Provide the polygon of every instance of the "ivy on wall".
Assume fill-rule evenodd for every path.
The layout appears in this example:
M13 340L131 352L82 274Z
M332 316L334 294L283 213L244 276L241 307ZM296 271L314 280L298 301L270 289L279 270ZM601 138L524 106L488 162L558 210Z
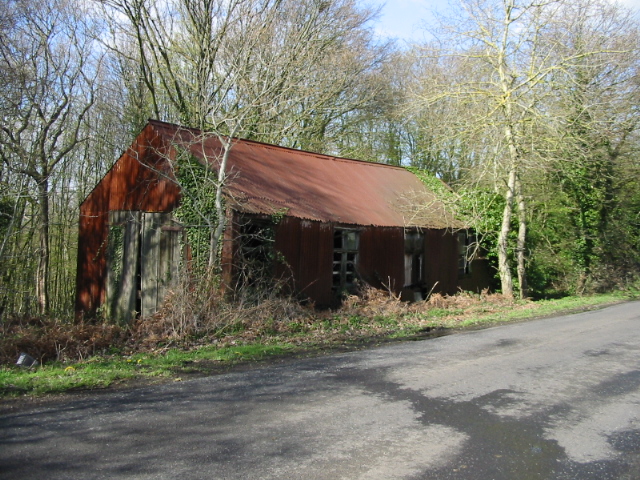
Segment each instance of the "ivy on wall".
M197 275L204 275L207 271L209 262L211 235L218 222L215 205L217 177L214 171L188 152L182 150L178 155L175 167L175 173L176 179L181 189L181 198L179 206L174 212L175 218L184 226L186 234L185 242L189 245L191 257L191 268L193 273Z

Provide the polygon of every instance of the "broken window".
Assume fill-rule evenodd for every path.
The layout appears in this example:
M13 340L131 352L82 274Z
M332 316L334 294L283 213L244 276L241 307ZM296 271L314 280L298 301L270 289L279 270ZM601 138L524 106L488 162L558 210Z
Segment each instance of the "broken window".
M239 226L239 261L238 270L238 288L242 290L248 287L252 289L267 288L271 285L273 277L275 233L272 221L258 219L251 219Z
M332 273L333 277L332 284L334 291L339 292L345 290L350 291L355 288L355 281L357 278L357 266L359 239L359 235L356 230L344 229L336 229L334 232L333 266Z
M405 276L404 287L421 287L423 282L424 242L424 233L417 231L405 231Z

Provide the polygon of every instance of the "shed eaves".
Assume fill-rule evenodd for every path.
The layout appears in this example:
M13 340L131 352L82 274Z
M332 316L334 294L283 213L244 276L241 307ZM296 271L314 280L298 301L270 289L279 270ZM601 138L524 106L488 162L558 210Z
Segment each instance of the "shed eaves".
M313 153L246 140L234 139L227 163L228 176L226 194L235 209L245 212L270 215L279 212L303 219L352 225L394 227L450 228L460 226L442 202L414 175L404 168ZM219 139L216 135L203 137L198 131L160 122L152 121L152 125L159 133L173 144L188 149L197 157L206 161L216 168L223 150ZM415 216L415 203L421 203L420 214Z

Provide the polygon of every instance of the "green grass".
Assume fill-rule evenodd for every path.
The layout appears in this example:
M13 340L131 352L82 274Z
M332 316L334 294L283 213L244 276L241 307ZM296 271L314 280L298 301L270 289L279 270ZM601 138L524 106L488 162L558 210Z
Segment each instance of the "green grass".
M560 299L546 300L541 300L528 304L532 307L520 310L516 309L508 309L495 313L489 313L485 315L479 315L473 318L464 320L457 325L461 327L465 327L514 321L536 317L542 317L550 315L558 315L574 311L581 311L630 299L630 297L619 293L614 293L610 294L606 294L578 297L568 297Z
M115 355L93 357L85 361L70 364L50 363L31 369L9 366L0 366L0 397L35 396L79 390L103 388L132 381L154 382L176 380L190 374L209 374L245 362L256 362L269 358L353 343L384 339L406 339L431 329L467 328L590 309L633 298L622 293L529 302L520 302L515 305L498 307L489 303L477 305L467 310L460 308L432 308L419 313L395 314L377 314L369 319L360 315L334 316L317 321L309 325L295 324L288 332L252 343L220 347L212 345L186 351L177 349L166 350L160 353L144 353L129 356ZM301 336L307 329L311 332L309 336Z
M134 379L155 380L171 378L180 380L180 375L206 372L210 370L212 365L220 367L232 366L242 362L257 361L291 352L295 347L289 344L271 345L252 344L219 348L209 346L190 351L172 350L157 354L138 354L127 357L94 357L86 361L67 365L56 363L49 364L30 369L25 369L15 366L4 366L0 368L0 396L39 395L89 389L99 389Z

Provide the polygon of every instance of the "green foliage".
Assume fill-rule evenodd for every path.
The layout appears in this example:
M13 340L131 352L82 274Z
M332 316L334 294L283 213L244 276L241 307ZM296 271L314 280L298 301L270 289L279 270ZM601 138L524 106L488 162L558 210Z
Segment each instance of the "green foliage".
M558 205L547 214L557 216L555 224L547 225L545 233L556 244L557 258L563 260L565 271L559 274L563 276L567 292L581 293L587 290L600 291L617 287L615 278L639 271L638 220L633 218L637 215L640 195L637 182L628 180L622 167L618 165L599 148L594 147L581 156L576 156L569 161L561 162L550 179L560 187L556 194Z
M498 265L497 245L498 237L501 226L505 201L504 197L491 190L479 188L464 188L458 191L457 210L464 223L469 225L475 234L479 251L488 259L490 267L495 273L495 278L498 279ZM515 245L517 226L514 218L514 223L511 228L509 245ZM509 252L510 257L514 256L513 248Z
M417 167L406 167L404 168L414 174L418 179L441 199L444 203L453 204L456 200L456 195L443 181L428 171Z
M283 207L272 214L270 218L270 222L272 226L277 226L283 219L286 216L289 209L287 207ZM272 229L273 234L275 235L275 231Z
M568 219L573 227L576 236L572 253L576 265L587 275L591 274L591 269L598 261L599 252L602 248L603 236L608 227L609 211L612 206L612 165L604 158L574 158L567 166L568 170L559 170L560 183L567 202L572 209L568 211Z
M211 235L217 224L217 218L215 204L217 188L215 174L210 168L192 155L185 151L180 151L176 162L175 175L181 190L180 206L174 211L175 217L185 226L187 242L191 250L191 267L193 272L198 275L204 275L207 270L209 260Z

